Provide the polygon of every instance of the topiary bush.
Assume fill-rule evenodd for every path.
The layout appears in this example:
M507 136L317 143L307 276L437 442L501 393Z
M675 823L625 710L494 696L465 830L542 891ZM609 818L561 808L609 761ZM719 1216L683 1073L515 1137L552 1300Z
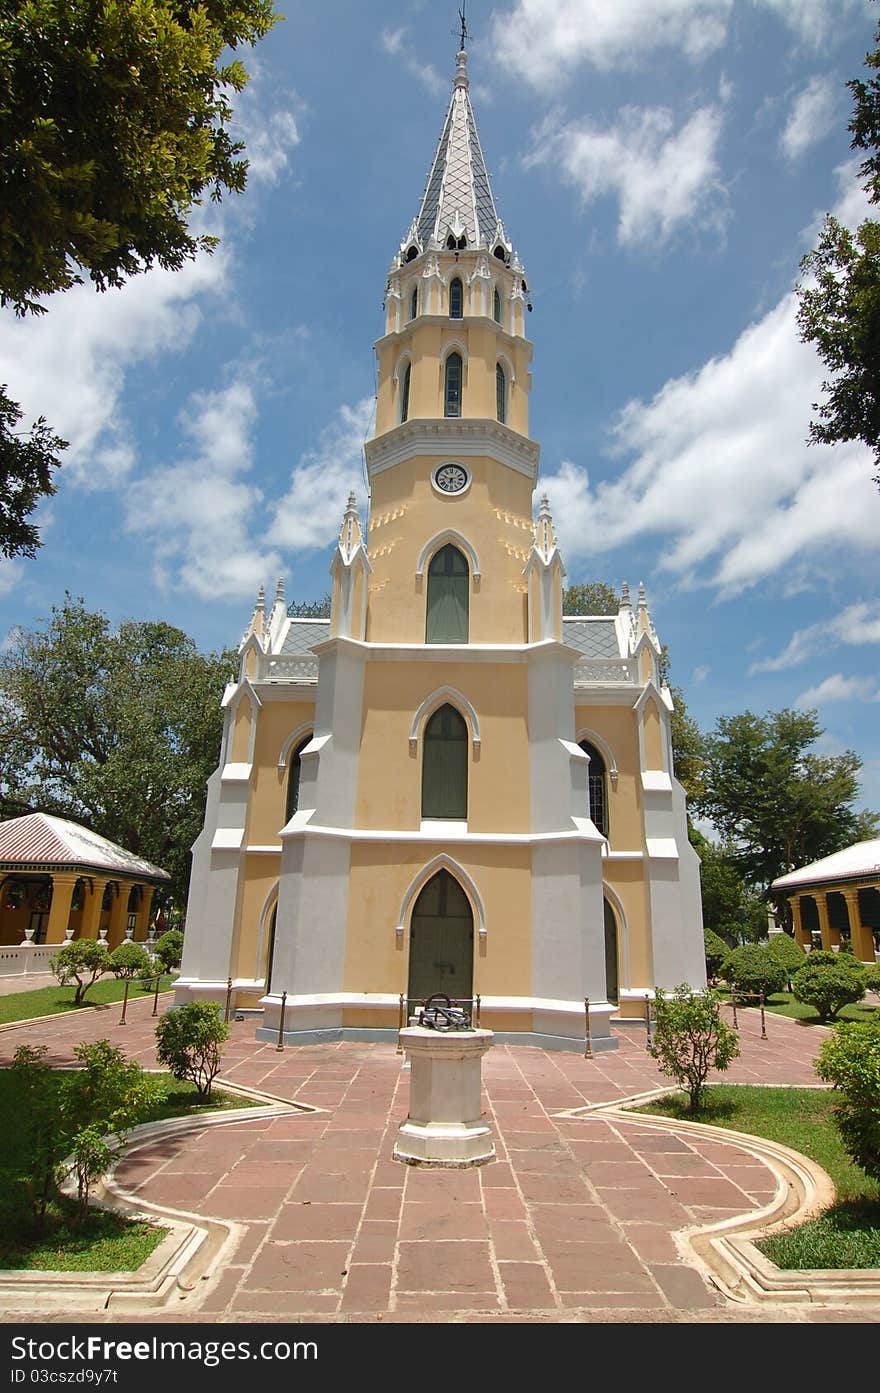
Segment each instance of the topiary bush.
M669 999L657 990L654 1004L656 1029L649 1051L657 1061L661 1072L674 1078L680 1087L688 1092L690 1111L698 1111L709 1072L713 1069L724 1070L740 1052L737 1032L721 1020L719 999L713 991L695 992L686 984L680 984Z
M707 973L710 978L716 977L722 965L730 951L729 945L717 934L712 929L704 928L704 942Z
M874 963L863 968L863 981L866 991L871 991L876 993L880 993L880 964Z
M109 953L106 945L94 939L74 939L62 947L50 962L51 971L62 986L76 982L74 1005L80 1005L88 991L98 978L110 970Z
M796 1000L814 1008L822 1022L836 1019L840 1010L846 1005L855 1003L862 999L865 990L862 969L856 964L852 967L838 961L814 961L818 954L811 954L809 960L792 978L792 989Z
M131 941L123 941L109 954L108 967L119 979L131 981L138 977L148 977L153 970L152 960L148 952L142 944Z
M835 1108L835 1119L846 1147L853 1160L871 1177L880 1181L880 1016L868 1022L843 1022L837 1026L832 1036L823 1042L815 1067L819 1077L833 1084L839 1099Z
M164 971L169 972L179 967L182 960L182 954L184 938L183 933L178 930L168 930L159 937L154 946L154 955L159 961Z
M748 944L735 949L729 954L721 969L721 975L736 991L746 995L767 996L784 989L788 980L788 972L765 945Z
M159 1063L165 1065L176 1079L193 1081L201 1098L209 1098L213 1080L220 1068L221 1061L220 1046L228 1037L230 1027L221 1019L219 1005L214 1002L190 1002L167 1011L156 1026L157 1056Z

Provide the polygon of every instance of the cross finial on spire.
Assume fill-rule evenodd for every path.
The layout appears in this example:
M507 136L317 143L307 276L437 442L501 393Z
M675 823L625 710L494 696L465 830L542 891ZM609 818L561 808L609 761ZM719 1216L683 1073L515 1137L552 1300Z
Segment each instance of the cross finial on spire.
M458 11L459 17L461 24L460 47L460 51L465 51L467 38L469 37L466 21L466 0L462 0L462 4Z

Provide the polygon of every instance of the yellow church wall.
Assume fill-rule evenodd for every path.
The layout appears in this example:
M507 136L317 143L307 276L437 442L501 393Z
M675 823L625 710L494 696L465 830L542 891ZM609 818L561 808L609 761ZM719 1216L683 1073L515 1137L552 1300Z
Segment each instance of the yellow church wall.
M531 483L525 476L481 458L466 461L473 479L468 491L460 497L440 498L430 480L436 465L456 455L419 457L373 476L369 550L371 567L367 637L371 642L424 643L428 581L426 564L421 579L415 575L421 552L431 539L448 529L456 531L472 545L479 560L481 575L477 586L471 577L469 593L469 642L474 643L522 643L526 642L524 567L533 536L531 517Z
M247 829L248 843L260 845L277 845L284 820L286 801L288 769L279 770L278 761L286 741L293 732L314 720L314 702L265 702L261 708L255 743L253 782Z
M608 776L607 783L609 818L609 841L613 850L642 850L644 845L640 797L638 733L636 714L628 707L577 705L575 709L575 728L578 738L582 738L582 731L589 730L600 736L613 751L618 770L617 788Z
M261 948L261 961L257 964L256 955L260 932L261 918L269 895L278 884L281 859L279 855L250 854L245 857L244 874L239 877L239 901L237 939L235 954L235 975L247 978L262 977L265 972L264 956L268 948L268 930Z
M414 845L362 843L352 845L344 990L351 992L406 992L408 981L408 921L402 942L395 933L404 896L420 870L442 852L451 853L478 888L486 914L487 937L480 941L476 916L474 927L474 994L529 995L531 988L531 901L530 848L524 847L483 846L478 848L449 848L442 842Z
M415 753L411 753L409 741L414 716L425 699L439 688L451 686L469 700L478 715L481 740L476 753L471 748L468 772L468 827L470 831L527 832L530 818L528 780L522 773L528 769L527 708L527 671L524 664L374 662L366 664L356 820L356 826L402 830L418 830L421 819L422 730ZM394 761L398 771L394 780L388 777L389 764Z
M604 862L603 867L604 881L619 899L625 916L629 939L629 983L635 989L652 983L652 966L649 937L647 929L647 912L644 877L645 873L645 863L641 861L627 862ZM621 962L621 981L623 982L623 966ZM618 921L619 933L622 927Z
M652 770L663 770L665 766L662 731L659 713L654 700L648 700L645 705L643 717L645 760L646 768Z
M243 696L239 701L235 712L230 753L229 758L236 763L245 763L249 761L250 755L251 703L247 697Z

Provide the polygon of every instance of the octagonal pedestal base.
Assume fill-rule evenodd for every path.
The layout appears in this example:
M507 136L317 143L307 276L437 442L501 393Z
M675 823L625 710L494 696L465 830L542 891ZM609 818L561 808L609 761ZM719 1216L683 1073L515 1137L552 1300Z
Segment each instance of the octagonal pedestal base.
M490 1131L481 1114L481 1059L495 1038L490 1030L477 1030L443 1033L417 1026L401 1030L400 1037L411 1066L409 1115L401 1125L393 1154L395 1159L411 1164L430 1164L453 1167L481 1164L494 1158L495 1150Z

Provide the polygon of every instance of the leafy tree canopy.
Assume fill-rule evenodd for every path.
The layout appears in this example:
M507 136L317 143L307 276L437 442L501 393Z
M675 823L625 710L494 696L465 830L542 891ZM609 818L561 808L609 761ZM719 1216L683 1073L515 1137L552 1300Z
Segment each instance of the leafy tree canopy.
M60 465L59 456L68 443L54 434L41 416L26 432L18 428L24 412L7 395L4 385L0 389L0 557L33 556L40 543L38 528L27 519L41 498L55 493L51 472Z
M616 616L619 609L619 599L614 587L603 582L580 583L567 587L563 593L563 613L567 616Z
M810 424L810 439L827 444L860 439L873 450L876 463L880 462L880 222L867 218L854 233L829 216L825 219L817 248L804 257L800 266L807 278L797 286L799 299L798 322L802 340L813 343L831 376L823 384L824 400L813 407L818 416ZM867 54L868 80L854 79L848 83L855 103L849 127L852 147L869 153L859 169L872 204L880 199L880 47Z
M170 872L174 900L185 902L191 846L203 823L206 782L217 761L222 725L219 698L229 667L229 656L201 655L185 633L162 622L123 622L113 631L105 614L88 612L82 600L67 596L42 631L16 630L0 661L0 816L13 817L36 809L75 819Z
M749 711L733 717L720 719L706 742L706 786L696 805L699 813L709 818L718 831L736 870L751 884L767 888L776 877L847 846L856 840L877 835L875 813L856 814L852 806L859 792L860 759L852 750L836 756L817 755L812 748L822 733L815 711L782 710L758 716Z

